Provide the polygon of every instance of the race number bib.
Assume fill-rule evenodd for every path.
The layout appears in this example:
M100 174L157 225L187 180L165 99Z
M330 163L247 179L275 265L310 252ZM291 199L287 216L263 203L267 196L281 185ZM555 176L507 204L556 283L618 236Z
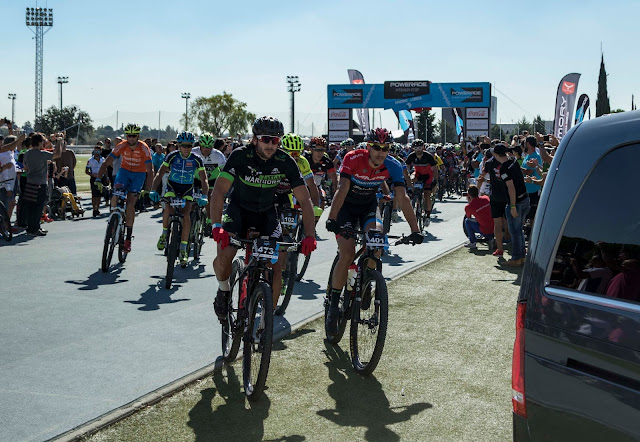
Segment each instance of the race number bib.
M373 230L366 233L366 246L369 248L385 248L387 245L386 236L381 233L381 232Z
M252 250L252 256L259 260L266 261L270 261L274 264L278 261L278 256L279 248L276 240L268 238L258 238L254 240Z
M180 198L171 198L170 201L170 206L172 207L176 207L181 208L185 207L186 203L186 202L184 199Z

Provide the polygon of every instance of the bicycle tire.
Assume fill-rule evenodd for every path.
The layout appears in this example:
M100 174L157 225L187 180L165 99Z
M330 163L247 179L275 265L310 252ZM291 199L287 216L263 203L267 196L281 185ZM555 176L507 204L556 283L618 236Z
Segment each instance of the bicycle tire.
M194 224L192 216L192 225L196 227L193 228L193 236L192 240L193 244L193 256L194 260L198 260L200 256L202 248L203 242L203 232L204 224L201 217L199 211L196 211L197 215L194 216L196 221Z
M169 249L167 252L167 266L165 282L165 286L168 290L171 288L174 271L180 243L180 239L181 235L180 230L180 225L179 221L172 221L170 225L171 235L170 241L168 244Z
M420 194L417 199L415 207L415 213L416 219L420 233L424 230L424 220L422 214L423 210L422 209L422 202L423 196L421 191Z
M11 224L10 220L9 215L5 206L1 201L0 204L0 232L7 243L12 240L13 234L11 228Z
M392 205L388 203L385 203L383 207L382 217L383 223L383 234L386 235L389 233L391 224L392 212Z
M311 255L310 253L303 258L301 267L298 266L302 260L298 259L297 261L296 276L295 281L301 281L308 267ZM298 224L297 228L296 241L301 242L304 237L304 227L302 221Z
M195 242L197 225L198 220L195 209L190 212L190 220L189 233L187 241L187 246L186 250L188 256L191 256L192 250L194 259L196 259L196 254L197 254Z
M102 257L101 270L106 273L108 270L112 259L115 246L115 234L117 229L117 225L119 221L117 216L114 215L110 218L105 235Z
M340 312L338 322L338 333L335 335L330 335L325 331L325 335L328 342L335 345L339 343L343 336L346 329L346 325L350 318L351 298L351 291L347 291L345 287L341 293L338 307ZM332 286L332 278L334 269L339 259L339 255L337 254L331 267L326 291L324 320L326 325L326 319L330 302L330 298Z
M283 316L290 302L297 276L297 265L299 257L299 252L289 252L287 255L286 264L282 272L282 283L283 291L278 300L278 304L275 311L275 315L279 316Z
M222 330L221 339L223 360L227 363L233 362L237 356L242 338L243 327L240 316L240 305L239 301L242 288L242 281L238 279L244 268L244 261L240 258L236 258L232 264L232 270L230 280L232 283L227 312L227 318L226 322L222 324Z
M127 253L124 249L124 231L120 231L120 237L118 241L118 259L120 263L125 263L128 252Z
M385 342L388 322L388 296L386 283L381 273L377 270L369 269L366 274L362 286L361 296L367 294L367 289L372 298L367 310L362 310L363 304L363 297L357 297L353 305L350 334L350 351L354 370L361 375L369 375L374 371L378 364L382 354ZM370 338L376 333L375 342ZM375 294L370 293L375 289Z
M244 335L243 362L243 386L248 400L255 401L262 395L265 386L269 368L273 336L273 316L272 291L270 285L263 281L259 281L252 291L248 304L245 337Z

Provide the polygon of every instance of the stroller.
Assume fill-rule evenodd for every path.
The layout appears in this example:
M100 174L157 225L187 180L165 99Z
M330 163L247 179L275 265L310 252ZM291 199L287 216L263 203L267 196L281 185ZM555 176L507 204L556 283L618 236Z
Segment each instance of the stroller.
M67 212L70 212L70 218L84 216L84 211L78 198L72 194L69 188L65 186L61 187L54 187L52 190L49 206L49 212L51 217L55 219L67 219Z

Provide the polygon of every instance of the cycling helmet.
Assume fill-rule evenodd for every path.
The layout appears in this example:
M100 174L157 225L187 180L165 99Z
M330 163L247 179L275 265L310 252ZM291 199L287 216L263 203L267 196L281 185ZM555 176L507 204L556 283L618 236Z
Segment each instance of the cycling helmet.
M282 123L277 118L270 116L263 116L255 120L252 127L252 131L254 135L266 135L282 137L284 134L284 127Z
M436 153L436 147L432 145L427 148L427 152L433 155L434 154Z
M293 152L302 152L304 149L304 143L302 139L299 135L292 133L287 133L281 140L281 144L284 150L290 153Z
M178 135L176 139L177 143L193 143L195 142L195 138L193 133L184 131Z
M127 126L125 126L124 131L125 135L139 135L141 131L141 129L138 125L134 124L127 124Z
M412 142L411 147L415 149L415 148L420 147L424 147L425 142L421 139L416 139Z
M199 139L199 143L201 147L208 148L212 148L214 144L215 140L215 138L209 133L204 133L200 135Z
M326 145L326 141L324 138L320 137L312 137L309 144L310 148L312 148L318 146L323 147Z
M372 130L371 130L367 137L367 142L376 143L382 143L384 144L392 142L391 134L387 129L383 128L377 128Z
M401 146L400 144L396 143L392 143L390 147L389 153L393 155L399 155L400 152L402 147Z
M355 145L355 143L353 139L352 138L348 138L346 139L340 143L340 146L343 147L354 147Z

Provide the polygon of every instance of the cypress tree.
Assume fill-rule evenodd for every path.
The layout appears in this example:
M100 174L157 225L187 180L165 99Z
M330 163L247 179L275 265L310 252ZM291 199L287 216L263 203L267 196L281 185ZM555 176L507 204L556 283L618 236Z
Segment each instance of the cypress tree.
M610 114L610 104L607 89L607 76L604 63L603 55L602 53L601 63L598 82L598 87L596 103L596 117L606 114Z

